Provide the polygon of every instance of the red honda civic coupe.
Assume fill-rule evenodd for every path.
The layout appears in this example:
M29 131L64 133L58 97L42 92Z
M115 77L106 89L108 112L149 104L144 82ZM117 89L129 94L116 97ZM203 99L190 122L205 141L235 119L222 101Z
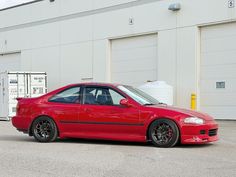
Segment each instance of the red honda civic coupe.
M202 144L218 140L218 125L212 117L208 115L194 111L168 106L159 102L150 96L139 90L131 86L115 84L91 83L80 83L66 86L46 94L37 98L18 98L17 111L16 116L12 118L12 123L18 130L35 137L38 142L51 142L58 138L75 138L98 139L144 142L151 141L156 147L172 147L178 142L185 144Z

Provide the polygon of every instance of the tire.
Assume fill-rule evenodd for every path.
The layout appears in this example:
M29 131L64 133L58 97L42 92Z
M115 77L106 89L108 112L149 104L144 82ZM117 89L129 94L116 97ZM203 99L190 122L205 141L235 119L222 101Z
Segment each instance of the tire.
M51 118L47 117L43 116L45 117L40 117L35 120L32 125L32 133L35 139L40 142L51 142L55 141L58 135L58 132L57 127L55 123Z
M172 120L166 119L157 119L159 120L155 120L150 126L148 132L149 137L152 142L154 146L159 147L163 147L168 148L166 147L171 147L175 146L179 139L179 130L176 124Z

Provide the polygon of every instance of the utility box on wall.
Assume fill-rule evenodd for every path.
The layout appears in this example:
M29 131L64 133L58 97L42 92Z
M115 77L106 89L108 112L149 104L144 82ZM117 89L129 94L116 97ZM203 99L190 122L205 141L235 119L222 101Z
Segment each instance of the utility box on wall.
M11 72L5 71L7 72L0 73L0 119L3 120L8 120L16 114L16 108L17 102L16 98L20 97L24 98L31 97L37 97L47 93L47 76L45 72L22 72L24 71L16 72Z

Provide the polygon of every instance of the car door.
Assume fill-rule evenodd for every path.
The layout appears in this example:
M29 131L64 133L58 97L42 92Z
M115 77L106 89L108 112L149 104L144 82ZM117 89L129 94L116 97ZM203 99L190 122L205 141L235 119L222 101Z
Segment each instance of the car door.
M80 99L81 91L80 86L75 86L68 88L56 94L47 101L50 105L51 111L53 115L57 122L60 132L67 133L74 133L78 131L78 125L77 123L81 104L80 103Z
M83 90L83 102L81 106L81 109L79 117L80 126L80 130L88 136L100 138L118 139L123 137L139 135L141 134L141 128L142 124L140 122L139 115L139 111L138 107L126 107L120 105L120 100L126 97L120 93L116 90L112 88L108 87L90 86L86 86Z

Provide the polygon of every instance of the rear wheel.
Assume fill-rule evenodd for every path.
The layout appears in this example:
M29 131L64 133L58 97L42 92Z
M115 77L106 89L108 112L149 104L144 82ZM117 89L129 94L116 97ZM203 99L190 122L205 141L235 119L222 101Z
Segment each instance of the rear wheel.
M40 142L50 142L55 141L56 137L57 139L58 133L57 128L55 122L51 119L47 117L38 117L33 123L32 128L32 132L35 139Z
M178 142L179 136L179 131L177 125L172 121L168 119L159 119L155 121L150 125L148 133L149 133L149 136L153 144L158 147L173 147Z

